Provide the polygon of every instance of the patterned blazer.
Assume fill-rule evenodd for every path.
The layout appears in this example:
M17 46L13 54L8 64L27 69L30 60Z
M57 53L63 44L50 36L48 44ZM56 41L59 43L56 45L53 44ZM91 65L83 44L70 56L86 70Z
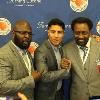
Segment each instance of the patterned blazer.
M86 61L84 65L82 63L81 57L80 57L78 48L77 47L77 46L74 41L65 45L64 48L64 53L68 59L70 59L72 63L72 83L71 87L70 96L71 100L89 100L89 97L92 96L100 96L100 69L99 64L100 66L100 42L98 42L93 38L91 38L90 46L90 50Z
M9 42L4 46L1 48L0 49L0 95L8 96L12 96L17 95L17 94L19 91L25 94L29 99L30 100L34 100L33 98L34 94L33 93L33 89L35 85L34 80L32 76L29 76L28 71L24 62L22 58L15 47L12 43L11 41ZM29 53L28 54L29 58L31 62L32 66L33 67L32 59ZM31 69L33 70L33 68Z
M36 93L36 100L55 100L55 96L57 89L58 81L64 79L68 77L69 75L68 71L65 69L60 69L59 71L57 61L53 50L49 42L47 41L49 40L45 40L36 50L35 53L35 57L34 62L36 63L34 63L37 70L39 71L43 71L43 76L41 80L42 81L40 81L36 84L37 86L35 93ZM61 55L62 55L62 51L61 53L62 50L60 50Z

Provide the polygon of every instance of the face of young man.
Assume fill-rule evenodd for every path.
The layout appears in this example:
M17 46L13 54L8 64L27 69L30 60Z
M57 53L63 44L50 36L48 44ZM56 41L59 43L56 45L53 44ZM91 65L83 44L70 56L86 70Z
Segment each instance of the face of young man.
M58 47L61 42L62 42L64 35L64 31L62 27L58 25L52 25L48 30L48 37L53 46Z
M73 32L75 39L75 40L77 44L78 45L82 46L86 46L87 43L89 39L90 35L90 31L88 25L85 23L76 23L74 27L74 32Z
M19 48L23 49L27 49L29 47L32 37L32 31L30 27L31 26L26 25L22 24L24 25L17 25L14 31L13 32L13 41Z

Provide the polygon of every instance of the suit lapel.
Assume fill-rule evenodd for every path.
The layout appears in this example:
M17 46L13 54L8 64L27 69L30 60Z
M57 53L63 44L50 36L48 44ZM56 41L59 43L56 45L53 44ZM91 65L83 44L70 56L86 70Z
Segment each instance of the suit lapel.
M74 43L73 46L73 51L74 57L78 65L81 66L83 65L79 52L77 45Z
M64 56L63 51L61 46L59 49L59 51L62 59Z
M78 48L75 42L73 42L72 46L72 50L71 55L73 55L73 57L71 57L73 62L76 66L77 67L73 69L75 70L79 73L82 78L82 79L86 80L85 73L84 75L83 69L84 67L80 56Z
M54 53L53 49L48 40L46 40L46 46L48 49L48 50L52 56L53 61L55 61L55 65L57 65L56 68L58 68L58 66L55 54Z
M10 47L12 51L15 56L15 57L19 63L20 62L22 65L21 67L20 65L20 70L22 66L23 67L22 70L24 68L25 69L27 74L28 74L28 69L27 69L25 64L22 58L19 54L17 50L14 46L10 40L9 44L9 48Z

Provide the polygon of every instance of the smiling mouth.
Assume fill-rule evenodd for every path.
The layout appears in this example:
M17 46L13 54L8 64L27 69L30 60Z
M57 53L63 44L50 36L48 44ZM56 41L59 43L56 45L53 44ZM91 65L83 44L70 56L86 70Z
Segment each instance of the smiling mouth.
M58 42L60 40L55 39L53 40Z
M58 44L59 42L60 41L55 41L53 42Z
M80 42L84 42L84 40L82 39L77 40Z
M31 42L27 41L22 42L26 45L27 45Z

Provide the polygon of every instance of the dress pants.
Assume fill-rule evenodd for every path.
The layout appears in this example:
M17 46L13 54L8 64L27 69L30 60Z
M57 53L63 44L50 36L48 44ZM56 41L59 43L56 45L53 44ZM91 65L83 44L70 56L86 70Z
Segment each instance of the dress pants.
M61 89L56 92L55 100L64 100L64 95L62 87Z

